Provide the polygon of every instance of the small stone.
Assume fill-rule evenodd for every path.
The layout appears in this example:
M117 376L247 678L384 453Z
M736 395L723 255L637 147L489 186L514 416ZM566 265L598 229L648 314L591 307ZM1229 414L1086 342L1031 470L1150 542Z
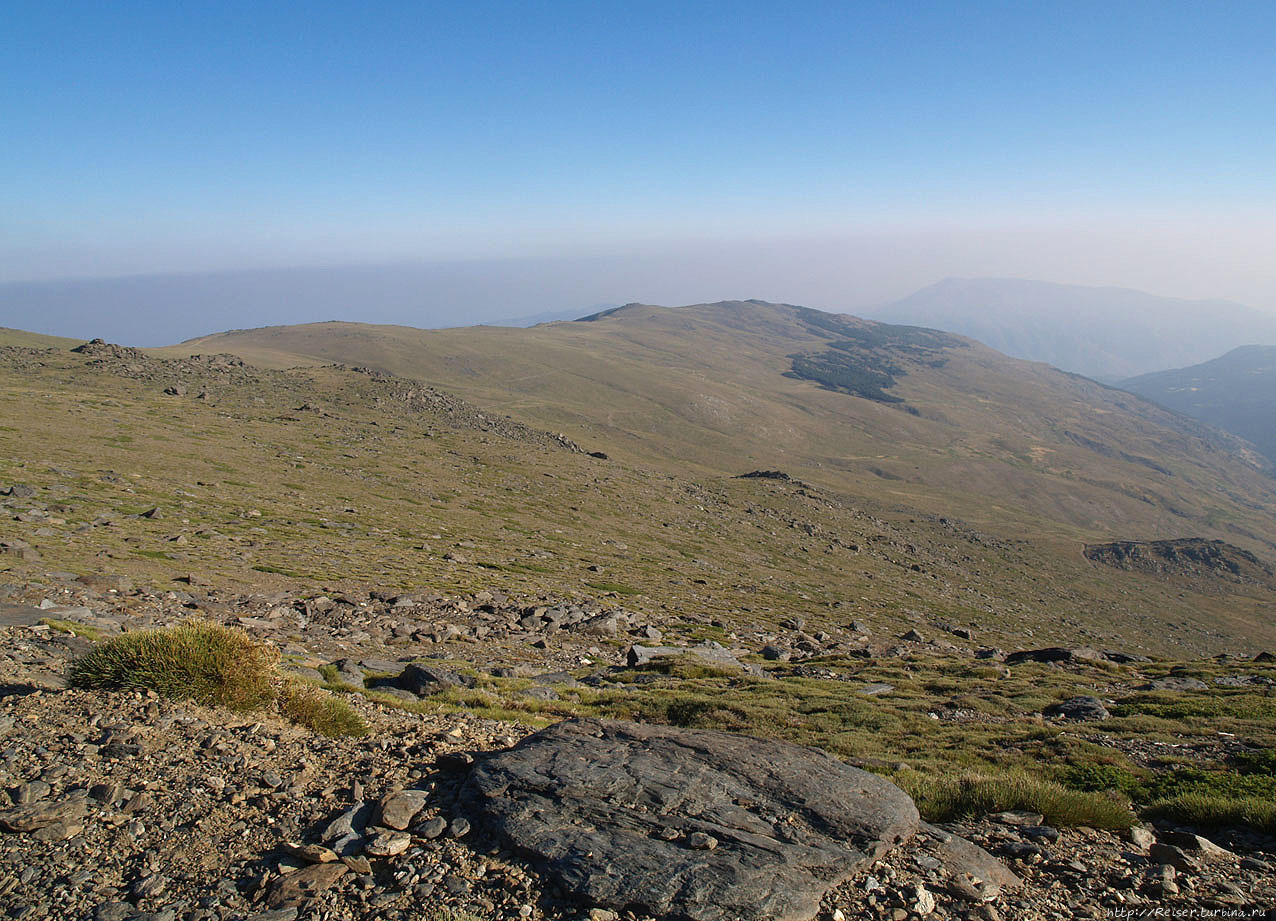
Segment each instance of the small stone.
M401 831L385 831L378 834L365 844L364 850L367 855L374 857L385 857L396 856L406 851L411 844L411 836Z
M404 790L384 796L379 803L377 823L383 826L398 830L407 829L415 818L424 808L428 794L420 790Z
M352 871L361 876L370 874L373 870L370 861L365 857L361 855L343 855L340 859L342 863Z
M714 850L718 845L718 840L714 837L704 832L697 831L688 836L687 845L693 849L702 850Z
M447 822L441 817L436 816L428 819L423 822L417 827L417 831L420 837L427 839L434 839L443 834L447 827Z
M451 837L459 839L468 835L471 829L471 824L465 817L458 817L453 819L448 828L448 831Z
M273 882L266 891L265 901L268 908L283 908L290 904L305 901L332 887L343 876L349 871L347 866L340 862L313 864L295 872L281 877Z
M1144 851L1148 850L1155 841L1155 837L1153 831L1149 828L1145 826L1133 826L1128 833L1129 840L1136 847Z
M914 891L915 899L913 906L913 910L919 915L924 916L933 912L936 907L935 897L923 884L917 883Z
M317 844L307 844L288 842L283 845L284 852L308 863L324 863L336 861L339 857L334 850Z

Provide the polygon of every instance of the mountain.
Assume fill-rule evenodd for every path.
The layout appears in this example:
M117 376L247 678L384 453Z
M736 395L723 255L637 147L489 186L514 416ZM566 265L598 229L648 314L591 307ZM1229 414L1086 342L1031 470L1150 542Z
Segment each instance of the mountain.
M1121 382L1122 388L1141 395L1171 409L1196 418L1247 439L1270 459L1276 462L1276 346L1251 345L1235 349L1220 357L1194 366L1144 375Z
M0 673L0 730L17 771L0 810L0 863L34 868L5 882L31 917L157 917L217 894L207 917L296 917L298 910L358 921L397 917L564 921L585 916L692 917L632 901L653 874L625 856L661 841L660 860L702 862L708 850L733 893L741 873L790 873L815 840L845 842L847 832L794 813L817 781L838 809L887 814L941 824L876 856L874 891L821 874L798 917L870 917L920 904L933 917L966 917L975 901L1033 917L1076 916L1167 890L1141 854L1152 835L1199 863L1220 823L1274 831L1276 495L1242 442L1135 396L947 334L755 301L672 309L632 305L536 329L419 330L334 324L229 333L179 348L147 351L94 341L70 349L0 345ZM1224 832L1221 842L1252 861L1214 861L1189 893L1212 904L1272 903L1276 890L1259 835ZM571 894L579 866L535 859L551 847L600 858L586 869L609 882L613 911ZM1049 822L1051 860L1017 860L1044 841L1004 823L1008 809ZM526 803L524 831L552 844L530 855L496 837ZM472 400L386 368L411 366L478 396ZM238 347L286 369L262 368L223 352ZM642 808L616 812L615 782ZM529 753L539 766L493 774ZM1075 866L1104 867L1080 887ZM560 749L563 733L595 741Z
M891 323L908 323L954 331L976 339L1008 355L1038 361L1107 382L1202 361L1235 347L1254 342L1276 342L1276 317L1229 301L1171 299L1129 289L1067 285L1017 279L980 278L976 279L948 279L871 313L874 318Z
M846 494L876 496L926 513L961 518L1002 533L1074 539L1218 537L1269 553L1276 543L1268 509L1276 509L1276 483L1266 473L1269 464L1247 444L1141 399L1044 365L1015 360L961 336L835 315L790 305L735 301L676 308L631 304L576 321L527 329L471 328L433 331L334 322L236 331L182 343L164 354L226 352L276 367L337 362L427 381L486 408L556 432L619 457L671 473L735 474L772 468Z

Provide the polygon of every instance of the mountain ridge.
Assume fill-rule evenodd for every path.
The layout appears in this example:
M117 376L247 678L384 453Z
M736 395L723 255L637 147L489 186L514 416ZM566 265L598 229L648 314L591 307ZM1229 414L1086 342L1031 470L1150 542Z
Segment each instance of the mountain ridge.
M965 337L940 333L938 351L926 356L876 345L866 351L900 371L882 391L899 402L865 399L792 375L795 358L825 355L848 329L868 336L902 327L760 301L729 301L675 308L630 304L586 322L558 323L526 330L480 328L431 331L338 324L281 327L195 339L182 347L272 356L277 363L338 362L419 378L484 406L658 467L735 474L750 469L781 469L833 489L856 493L885 490L900 502L937 515L957 509L976 520L1003 519L1024 532L1042 527L1090 539L1212 536L1263 547L1274 541L1254 516L1273 496L1267 462L1243 441L1120 391L1040 364L1011 359Z
M1040 361L1107 382L1199 362L1246 343L1265 340L1276 342L1276 317L1227 300L1194 300L1158 296L1129 288L1070 285L1014 278L948 278L869 313L882 321L916 323L963 333L1011 356Z

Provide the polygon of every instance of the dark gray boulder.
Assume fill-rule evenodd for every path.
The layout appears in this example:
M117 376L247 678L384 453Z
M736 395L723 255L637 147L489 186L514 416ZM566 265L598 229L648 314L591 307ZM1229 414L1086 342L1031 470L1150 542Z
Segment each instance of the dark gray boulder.
M581 718L559 723L476 765L460 792L458 807L480 827L529 855L564 889L591 904L687 921L804 921L816 915L823 894L916 832L920 818L909 796L886 780L845 764L824 753L779 742L706 731Z
M1053 716L1075 721L1095 721L1108 719L1111 714L1097 697L1090 696L1077 696L1049 706L1042 711L1044 716Z

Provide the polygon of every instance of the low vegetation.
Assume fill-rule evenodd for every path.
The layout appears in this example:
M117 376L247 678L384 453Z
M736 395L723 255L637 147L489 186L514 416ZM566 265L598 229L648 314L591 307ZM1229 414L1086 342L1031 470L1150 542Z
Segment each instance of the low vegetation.
M283 675L278 668L279 655L273 648L256 641L242 630L194 619L174 628L135 631L101 642L74 663L69 680L73 687L101 690L150 690L165 697L190 699L207 706L219 706L240 712L275 709L289 719L327 735L363 735L367 727L349 704L299 680Z
M1040 814L1048 824L1059 826L1083 826L1105 829L1125 829L1135 824L1135 816L1127 799L1118 795L1077 791L1021 771L999 775L968 774L955 777L930 778L910 773L901 779L925 819L934 822L944 822L1006 811L1023 811Z

